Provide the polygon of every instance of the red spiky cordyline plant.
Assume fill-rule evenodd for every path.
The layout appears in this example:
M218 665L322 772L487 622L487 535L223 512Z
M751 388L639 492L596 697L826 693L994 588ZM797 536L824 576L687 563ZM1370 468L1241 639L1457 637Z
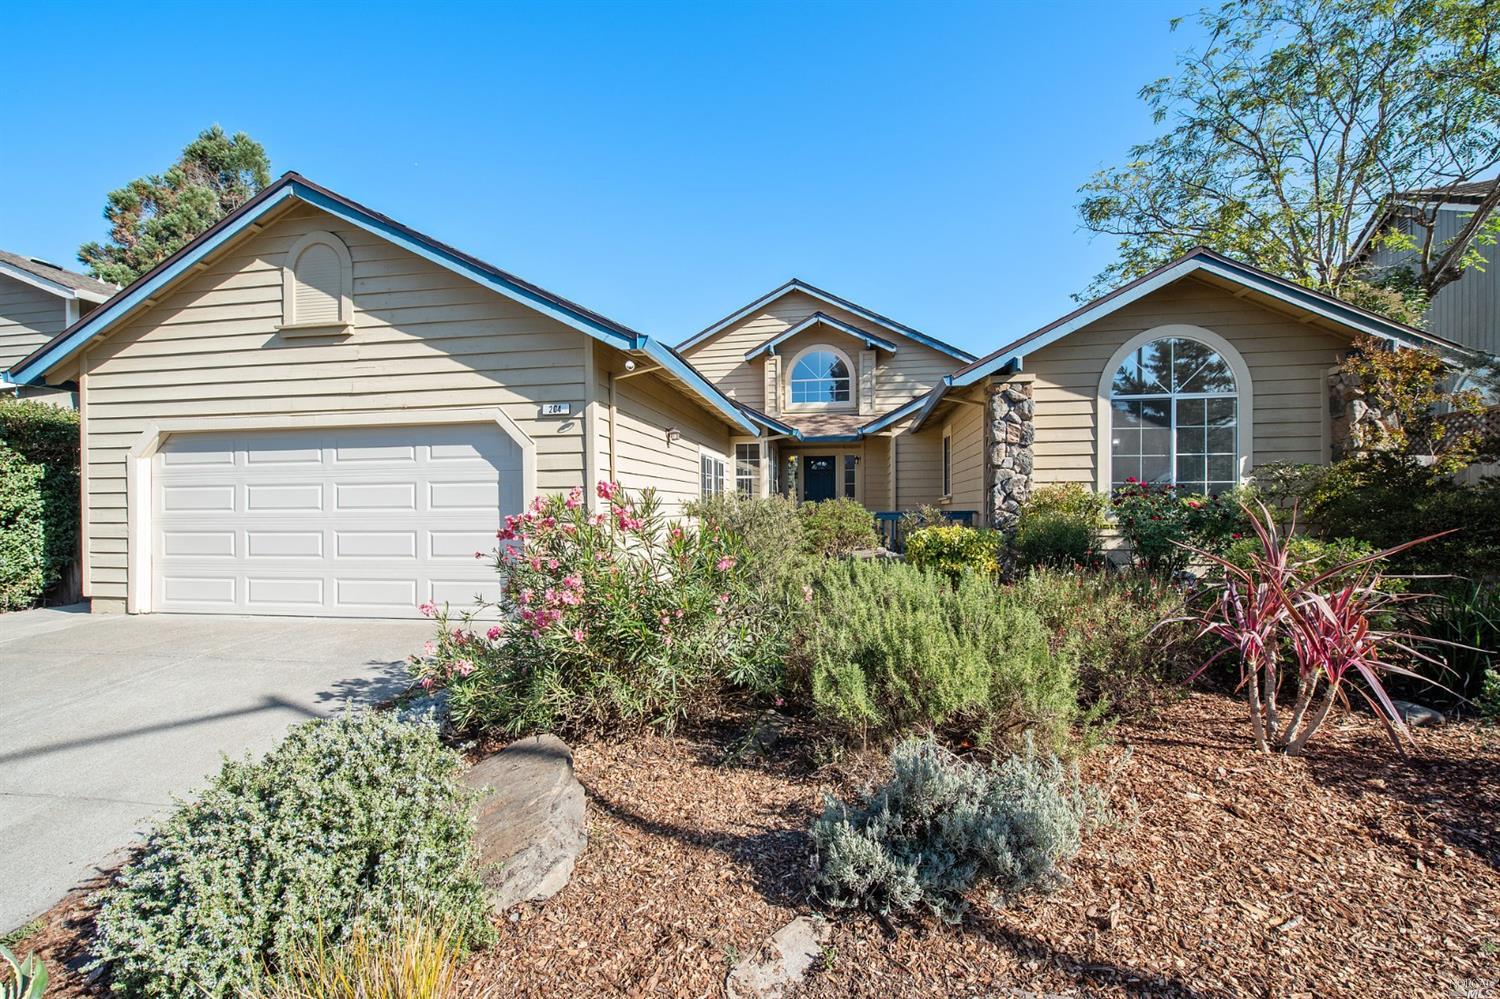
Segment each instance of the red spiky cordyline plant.
M1293 560L1265 504L1258 504L1259 510L1243 507L1261 545L1244 568L1210 552L1185 546L1226 573L1210 605L1189 619L1199 625L1200 637L1213 636L1226 644L1194 674L1194 678L1223 656L1238 655L1240 688L1247 690L1255 746L1299 756L1336 701L1344 697L1344 681L1352 672L1364 682L1353 687L1366 699L1400 751L1411 734L1381 683L1383 674L1422 677L1389 658L1395 652L1441 666L1437 661L1413 649L1410 633L1378 629L1371 624L1396 604L1417 599L1415 595L1382 591L1381 567L1390 556L1439 536L1435 534L1317 571ZM1291 647L1297 694L1283 725L1277 701L1285 670L1283 644Z

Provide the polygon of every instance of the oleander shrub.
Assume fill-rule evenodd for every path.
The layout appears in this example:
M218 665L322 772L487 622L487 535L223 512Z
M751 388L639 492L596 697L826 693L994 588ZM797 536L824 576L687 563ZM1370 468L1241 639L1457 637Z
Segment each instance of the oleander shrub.
M879 740L921 729L940 729L959 738L988 743L1004 741L1031 727L1045 740L1061 740L1076 710L1075 680L1070 663L1049 653L1047 631L1033 611L997 590L987 577L967 573L954 581L900 562L826 562L804 593L808 606L796 662L817 719L850 740Z
M801 504L805 548L813 554L824 556L842 556L856 550L874 548L880 544L873 513L854 500L845 498Z
M1089 810L1088 798L1076 775L1052 756L1038 754L1030 743L997 765L985 766L963 761L930 739L900 743L891 756L891 777L851 806L830 797L810 830L816 853L815 898L832 908L858 908L881 914L913 915L926 911L952 923L962 918L970 891L983 887L1000 900L1051 887L1059 878L1059 865L1078 852Z
M1038 488L1021 510L1011 542L1011 546L1020 565L1025 567L1044 566L1062 567L1092 565L1098 560L1102 544L1102 532L1108 524L1104 514L1109 502L1105 496L1077 483L1047 485Z
M25 608L40 602L48 589L63 579L74 565L78 546L80 445L78 413L34 400L0 399L0 479L0 610Z
M808 550L800 504L787 496L745 497L733 492L692 501L684 509L683 514L714 530L736 536L742 545L745 564L744 571L763 585L774 586L787 577L803 575L815 557Z
M1012 599L1035 612L1049 632L1053 654L1068 661L1076 672L1080 705L1122 716L1138 715L1149 710L1202 662L1203 652L1190 626L1182 620L1186 605L1182 590L1163 579L1146 574L1085 570L1035 569L1008 587Z
M993 574L999 567L997 555L1003 541L998 532L952 524L943 526L930 526L918 529L906 538L905 560L916 567L939 572L953 579L965 573Z
M320 939L343 946L360 932L384 934L413 913L449 926L466 944L483 945L493 938L482 884L474 863L469 793L459 781L464 764L429 725L407 725L387 713L310 721L296 728L260 762L228 761L195 802L182 805L161 824L101 896L93 952L117 993L149 999L236 996L255 982L263 966L277 971L289 957Z
M294 947L278 969L263 971L262 980L246 993L245 999L447 999L455 985L463 947L462 937L443 924L434 925L419 914L401 918L389 931L377 933L364 924L357 925L346 942L336 943L322 933Z
M44 468L27 461L14 451L0 444L0 612L23 609L32 606L40 599L46 588L46 509L43 496Z
M579 490L536 500L526 512L507 518L494 563L504 582L499 601L458 612L424 603L421 611L436 618L438 633L410 663L422 686L449 690L451 715L459 727L514 735L551 730L581 731L643 724L669 729L681 720L707 712L729 685L767 692L778 685L784 653L785 591L765 587L748 572L744 543L732 532L707 522L697 526L667 520L652 489L632 498L614 483L601 482L597 487L602 509L590 513Z

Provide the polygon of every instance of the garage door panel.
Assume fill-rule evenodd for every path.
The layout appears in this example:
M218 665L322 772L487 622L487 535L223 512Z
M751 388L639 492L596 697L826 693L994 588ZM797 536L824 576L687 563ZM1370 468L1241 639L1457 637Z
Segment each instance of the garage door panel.
M522 505L521 450L493 425L286 431L170 437L159 454L155 486L156 610L177 611L416 617L418 604L430 599L468 608L477 593L494 600L500 585L489 559L475 560L474 552L491 550L504 513L518 512Z

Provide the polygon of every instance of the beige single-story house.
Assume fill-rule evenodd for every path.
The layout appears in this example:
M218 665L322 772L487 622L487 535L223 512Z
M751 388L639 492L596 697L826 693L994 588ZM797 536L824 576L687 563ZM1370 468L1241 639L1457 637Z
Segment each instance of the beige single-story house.
M1105 491L1129 476L1211 490L1242 481L1267 460L1325 461L1339 433L1328 376L1355 335L1369 333L1396 345L1452 345L1206 251L1197 251L981 358L800 280L792 280L672 347L465 254L295 174L287 174L189 245L15 363L6 379L20 386L76 386L83 429L83 585L96 611L405 616L426 600L464 605L497 586L487 553L501 519L541 495L613 478L631 490L654 486L672 511L701 494L785 492L809 500L848 496L887 516L933 503L972 523L1005 526L1036 484L1077 480Z

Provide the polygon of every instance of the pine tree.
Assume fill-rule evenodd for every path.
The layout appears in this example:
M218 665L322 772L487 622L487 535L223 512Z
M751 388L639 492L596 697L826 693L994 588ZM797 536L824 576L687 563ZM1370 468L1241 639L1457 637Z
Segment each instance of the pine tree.
M123 286L128 285L244 203L270 182L270 164L263 146L242 132L229 137L218 124L204 131L184 149L179 160L164 173L141 178L108 194L104 214L111 227L107 243L90 242L80 248L78 257L96 277Z

